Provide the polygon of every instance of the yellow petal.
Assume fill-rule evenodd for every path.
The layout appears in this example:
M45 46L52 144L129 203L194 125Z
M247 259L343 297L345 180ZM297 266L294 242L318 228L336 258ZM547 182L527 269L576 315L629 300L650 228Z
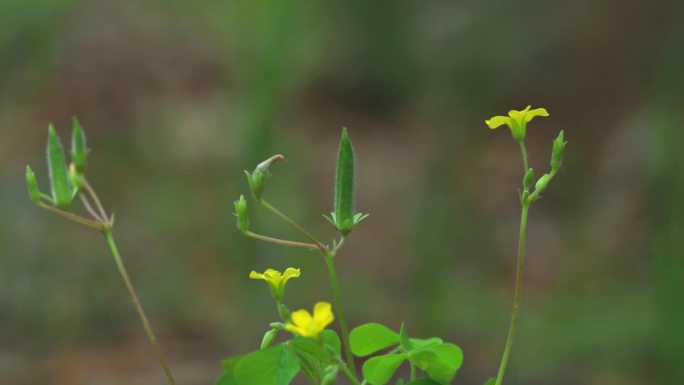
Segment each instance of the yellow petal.
M266 277L263 275L265 274L258 273L255 271L251 271L249 278L254 279L261 279L266 280Z
M312 323L313 319L310 313L306 310L302 309L291 313L291 317L292 323L298 327L302 328L306 328Z
M499 127L504 124L509 125L510 123L510 119L509 117L501 116L495 116L490 119L485 121L485 123L489 128L494 129Z
M525 121L527 122L531 121L534 117L539 116L544 117L549 116L549 114L546 109L542 108L538 108L533 110L529 111L525 117Z
M282 276L285 282L291 278L296 278L300 276L300 269L296 269L291 267L286 269Z
M313 313L313 318L322 330L331 323L333 322L334 316L332 310L331 304L326 302L318 302L314 307Z
M303 330L300 328L292 324L289 324L289 323L284 326L284 329L292 333L302 335Z

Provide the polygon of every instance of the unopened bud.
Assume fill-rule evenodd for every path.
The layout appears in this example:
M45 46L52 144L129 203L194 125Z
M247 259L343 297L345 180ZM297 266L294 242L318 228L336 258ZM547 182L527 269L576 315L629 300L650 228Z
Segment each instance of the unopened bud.
M29 165L26 168L26 181L30 199L35 203L39 203L41 197L40 192L35 175L35 174Z
M551 175L547 174L545 174L536 182L535 186L535 190L538 191L542 191L546 188L548 184L551 179Z
M235 201L234 204L235 210L235 214L237 218L237 227L240 231L244 232L248 231L249 225L249 218L248 214L247 201L242 194L239 199L239 200Z
M277 335L278 331L277 329L271 329L264 334L260 348L260 349L264 349L270 346L273 341Z
M269 169L272 164L279 161L284 160L284 156L279 154L273 156L257 165L257 166L252 173L245 171L250 188L255 198L260 201L263 190L264 185L266 181L271 175Z
M561 130L557 138L553 141L551 162L550 163L552 170L556 171L562 166L563 160L564 149L567 142L564 139L564 132Z
M528 191L534 182L535 177L534 172L532 168L529 168L525 174L523 181L523 186L525 191Z

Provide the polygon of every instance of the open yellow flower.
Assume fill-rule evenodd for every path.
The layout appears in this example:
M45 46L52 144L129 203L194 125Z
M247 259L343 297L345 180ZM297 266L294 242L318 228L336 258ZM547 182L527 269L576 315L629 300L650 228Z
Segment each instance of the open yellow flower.
M326 302L319 302L315 304L312 316L308 311L303 309L296 311L291 314L291 322L285 325L285 329L293 333L306 337L316 338L328 325L334 321L334 316L332 310L331 304Z
M257 273L256 271L252 271L249 277L252 279L261 279L267 282L267 283L271 289L273 297L277 300L281 300L283 296L286 283L292 278L296 278L300 276L300 269L296 269L291 267L285 270L282 274L278 271L274 269L268 269L263 273Z
M526 126L534 117L538 116L545 117L549 115L546 109L542 108L538 108L531 110L531 106L528 105L524 110L520 111L516 110L512 110L508 112L508 116L495 116L485 122L489 128L494 129L499 127L505 124L510 128L512 135L516 140L520 141L524 139L526 134Z

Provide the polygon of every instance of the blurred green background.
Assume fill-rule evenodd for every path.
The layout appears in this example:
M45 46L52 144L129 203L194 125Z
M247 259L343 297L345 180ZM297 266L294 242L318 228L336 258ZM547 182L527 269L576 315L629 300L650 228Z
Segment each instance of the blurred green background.
M314 253L261 244L240 235L234 225L232 201L248 190L242 171L277 152L289 160L276 166L265 196L326 240L335 234L319 214L331 211L335 152L341 126L348 126L357 150L359 210L371 213L338 258L351 325L375 320L397 328L403 320L415 336L440 335L462 346L466 359L455 383L480 384L496 373L511 309L519 206L516 191L522 179L518 148L506 130L489 131L483 119L530 105L548 108L551 118L534 120L527 135L532 167L547 170L551 140L563 128L569 141L564 169L531 213L523 308L507 384L601 385L684 384L684 156L684 6L681 1L531 1L358 0L315 2L286 0L154 1L1 0L0 17L0 384L149 384L163 381L105 244L97 233L36 208L25 195L24 166L31 163L47 187L44 151L48 122L54 122L66 142L72 115L77 115L86 129L92 152L89 177L107 206L117 214L116 236L180 384L211 384L219 373L221 358L257 348L267 323L276 319L266 286L248 279L248 271L299 266L304 275L289 286L287 302L296 309L331 297L322 260ZM295 238L288 228L254 207L251 223L262 233Z

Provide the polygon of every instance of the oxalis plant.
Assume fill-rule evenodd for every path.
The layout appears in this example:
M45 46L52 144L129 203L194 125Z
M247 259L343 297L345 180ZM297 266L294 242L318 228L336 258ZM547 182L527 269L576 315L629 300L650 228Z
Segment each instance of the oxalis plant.
M325 301L316 302L311 312L305 309L291 311L284 301L285 287L289 281L302 275L300 269L289 267L282 272L270 268L261 273L252 270L249 278L265 281L270 291L278 321L270 322L257 351L223 360L224 371L216 385L288 385L300 373L315 385L331 385L343 376L353 385L382 385L392 382L402 364L408 366L408 378L399 378L394 383L398 385L431 385L451 383L463 361L463 353L459 347L438 337L424 338L411 337L404 323L397 332L379 323L365 323L349 331L336 269L337 257L350 234L369 214L356 213L354 205L354 150L347 131L343 129L338 154L335 184L334 212L324 216L340 234L329 245L322 242L311 233L264 199L264 187L271 174L272 165L284 159L282 155L272 156L261 163L251 172L245 171L253 201L290 226L303 238L299 240L287 240L253 232L250 227L247 199L242 194L234 204L238 230L247 236L258 240L318 252L327 268L334 306ZM49 127L47 155L51 195L41 193L32 169L27 167L26 178L30 197L38 206L66 218L96 229L104 235L154 351L170 385L176 384L127 272L113 237L113 215L109 216L85 176L88 153L84 133L77 119L73 120L71 161L68 168L60 141L53 127ZM525 142L527 123L537 116L549 116L544 108L531 110L529 106L521 111L511 110L507 116L496 116L484 122L492 129L506 125L521 148L524 171L520 193L521 218L513 309L507 338L497 377L487 381L485 385L502 384L511 351L520 308L527 219L530 206L539 199L562 165L565 143L562 130L553 142L550 171L537 179L528 164ZM88 216L74 213L68 209L77 197ZM355 364L355 357L365 360L359 373ZM341 333L330 328L336 319Z

